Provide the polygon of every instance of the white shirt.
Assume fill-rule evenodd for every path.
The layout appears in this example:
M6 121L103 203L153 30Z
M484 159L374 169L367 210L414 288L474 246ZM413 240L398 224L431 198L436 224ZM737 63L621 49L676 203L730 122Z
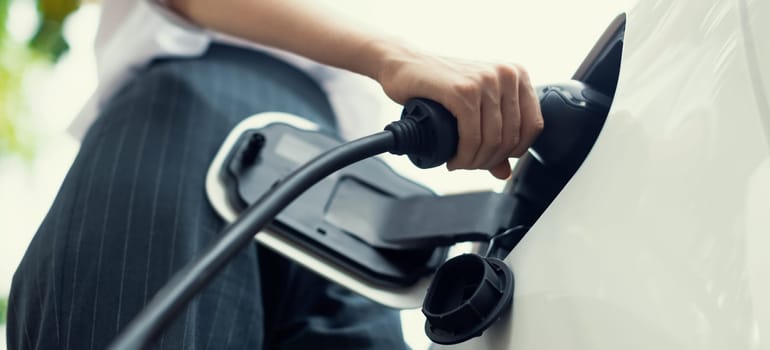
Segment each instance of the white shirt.
M318 63L291 53L255 44L196 26L182 18L153 0L104 0L101 18L95 42L96 65L99 82L97 89L68 130L76 137L81 138L102 109L115 93L133 77L138 70L158 57L189 57L202 55L213 41L264 51L281 59L303 71L316 81L326 93L337 119L341 135L348 139L365 135L381 129L389 121L399 116L383 116L385 96L377 84L369 78Z

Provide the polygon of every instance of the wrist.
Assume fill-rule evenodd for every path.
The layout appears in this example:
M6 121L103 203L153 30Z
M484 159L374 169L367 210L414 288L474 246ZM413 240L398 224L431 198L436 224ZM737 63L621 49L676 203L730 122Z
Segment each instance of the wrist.
M410 53L410 49L400 41L392 38L379 38L370 40L363 45L359 55L356 59L360 62L360 73L373 79L380 82L384 71L388 71L388 67L401 60Z

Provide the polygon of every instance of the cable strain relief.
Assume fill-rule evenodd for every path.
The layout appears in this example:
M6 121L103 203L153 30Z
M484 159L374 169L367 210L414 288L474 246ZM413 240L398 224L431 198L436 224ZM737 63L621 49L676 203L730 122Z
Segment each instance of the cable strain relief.
M435 167L445 163L455 155L458 140L457 121L446 108L434 101L421 98L414 98L406 102L400 121L389 124L385 129L394 135L394 144L390 152L396 154L407 154L412 162L417 166L424 169Z
M423 134L416 121L411 118L406 118L391 123L385 127L385 130L392 132L394 136L394 144L389 152L397 155L410 154L420 154L424 152L423 148L424 140L428 135Z

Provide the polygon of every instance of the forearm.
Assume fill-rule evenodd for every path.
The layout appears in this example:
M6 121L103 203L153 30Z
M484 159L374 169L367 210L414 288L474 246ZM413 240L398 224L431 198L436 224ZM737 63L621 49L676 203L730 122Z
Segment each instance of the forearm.
M262 44L292 52L319 62L375 78L383 61L394 51L404 49L393 41L379 34L360 28L352 23L342 20L342 16L332 14L325 8L313 1L291 0L170 0L169 5L181 14L202 26Z
M424 97L441 103L457 118L459 138L457 155L447 164L449 168L488 169L497 177L503 179L510 175L510 166L507 157L523 155L543 127L538 101L528 75L522 67L510 64L465 62L457 60L440 58L405 47L380 35L360 28L325 9L312 0L167 0L178 12L203 26L252 41L292 52L319 62L365 75L377 80L387 95L396 102L403 103L413 97Z

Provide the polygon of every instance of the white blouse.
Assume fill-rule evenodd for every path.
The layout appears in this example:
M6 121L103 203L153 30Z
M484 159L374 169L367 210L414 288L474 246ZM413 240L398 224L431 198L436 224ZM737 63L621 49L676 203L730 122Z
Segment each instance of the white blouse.
M315 62L306 58L284 51L252 43L194 25L171 11L156 0L104 0L102 6L102 14L95 42L97 72L99 83L97 89L68 130L76 137L81 138L107 102L132 76L139 69L158 57L187 57L203 55L212 41L221 42L266 52L285 61L303 71L316 81L325 92L336 115L341 135L348 139L365 135L381 129L389 120L396 119L399 115L385 115L387 99L377 83L366 77Z

